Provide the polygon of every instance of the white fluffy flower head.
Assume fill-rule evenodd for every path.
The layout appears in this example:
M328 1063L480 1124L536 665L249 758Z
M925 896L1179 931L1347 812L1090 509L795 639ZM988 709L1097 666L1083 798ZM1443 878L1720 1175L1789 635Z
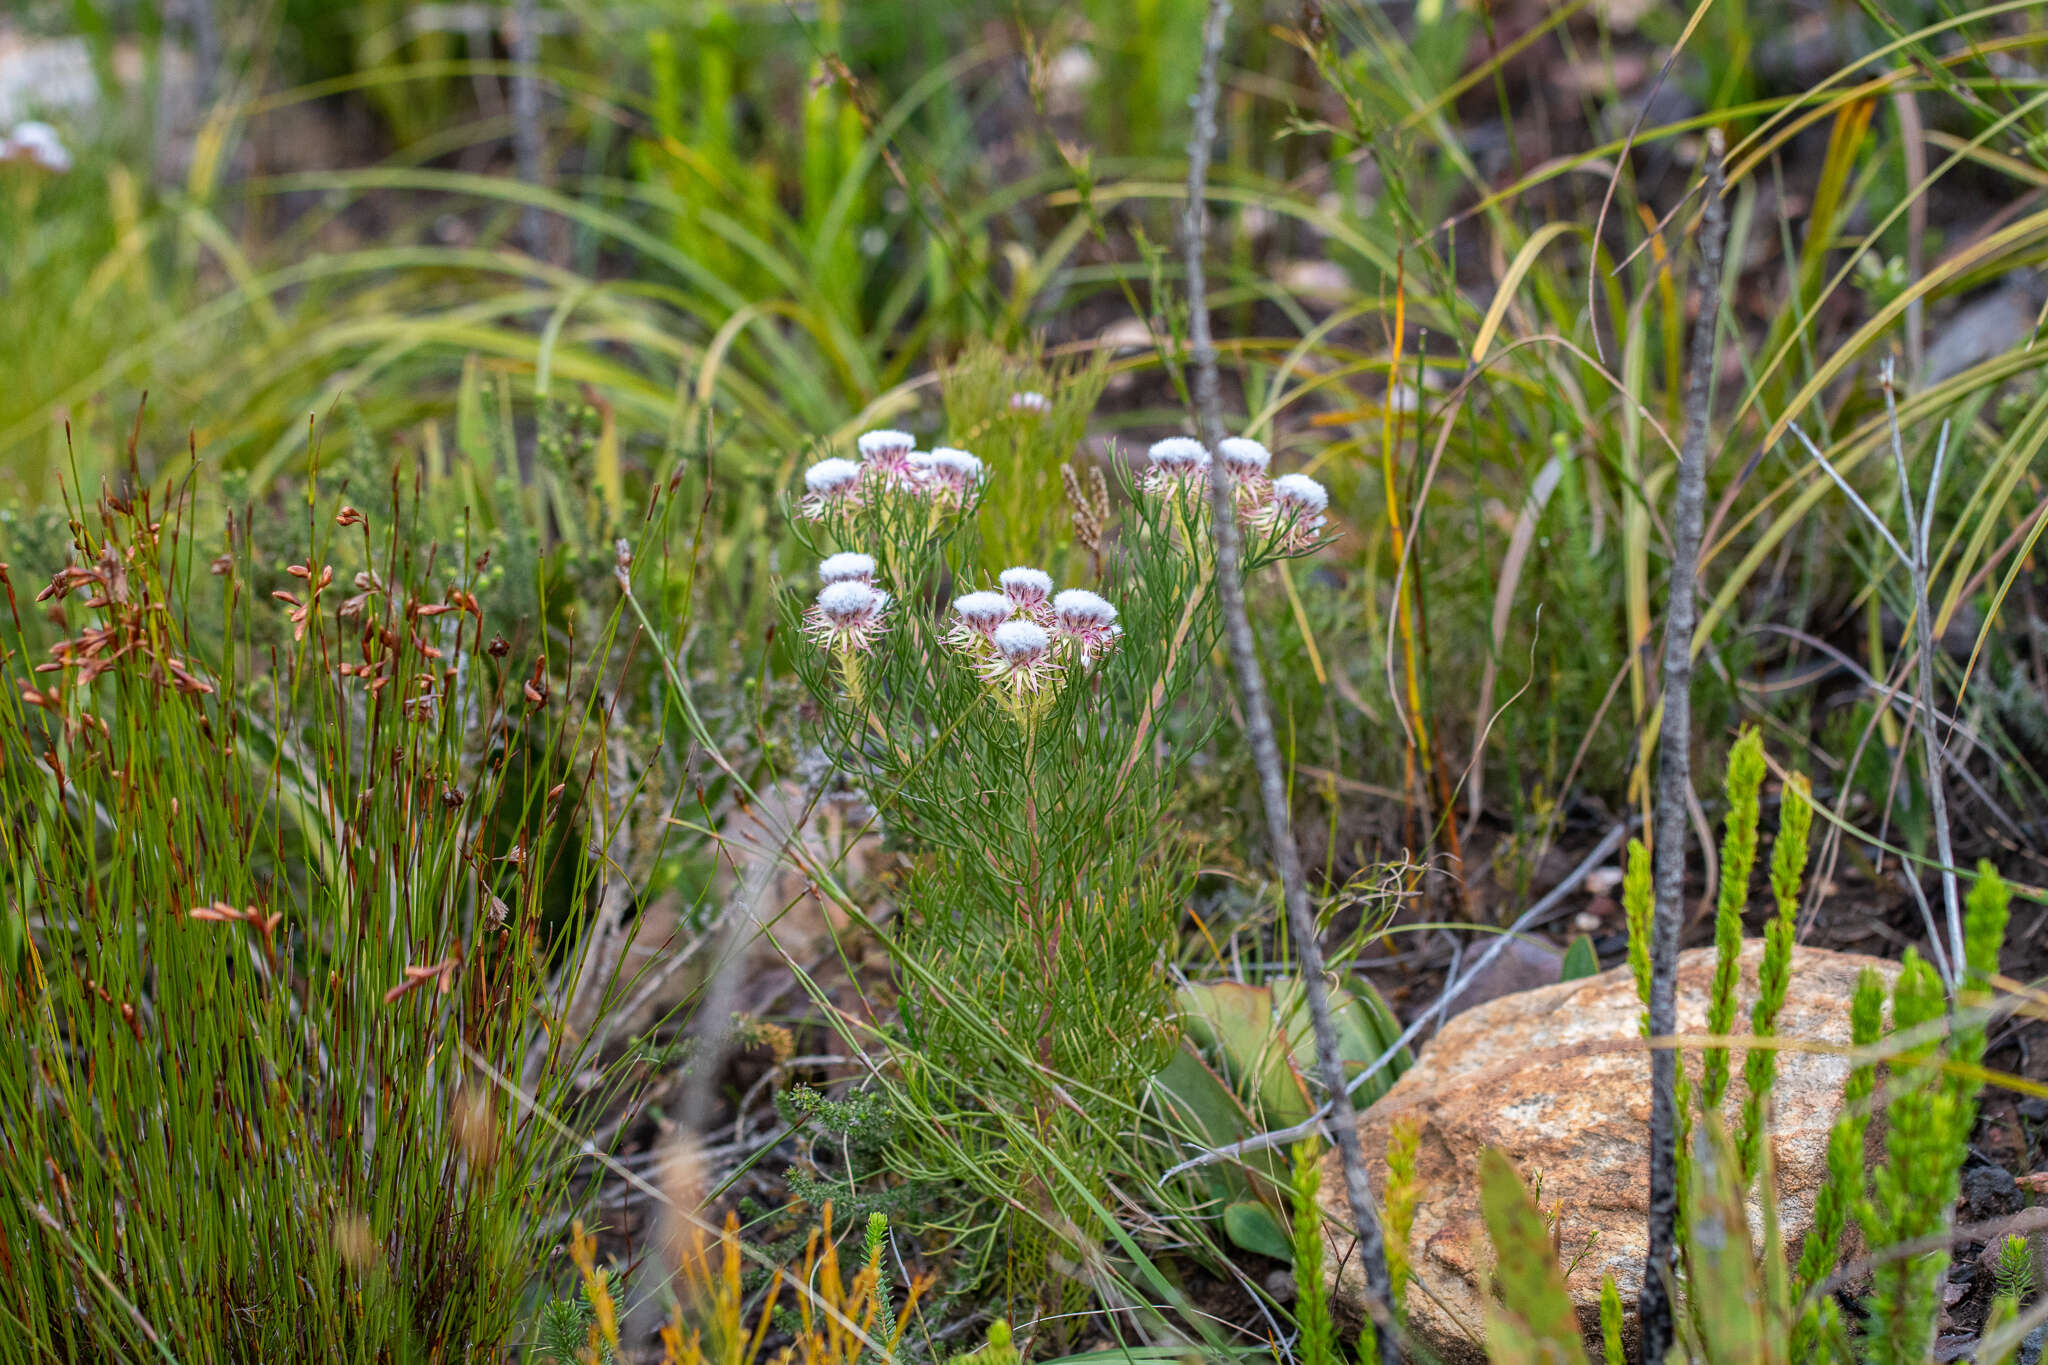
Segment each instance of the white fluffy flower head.
M834 650L844 649L863 652L869 649L884 629L883 617L891 599L886 592L859 581L842 581L826 584L805 616L804 632L823 647Z
M860 553L842 552L827 557L819 566L819 578L822 583L828 585L850 582L872 585L877 566L872 556Z
M1287 474L1274 480L1273 497L1283 511L1314 515L1326 510L1329 500L1327 490L1316 479L1300 474Z
M1210 453L1199 441L1188 437L1169 437L1153 443L1148 452L1148 459L1154 470L1171 477L1186 477L1206 471L1211 461Z
M805 497L800 501L799 510L802 515L813 520L821 518L835 507L854 505L858 500L860 491L861 467L853 461L837 458L828 458L810 465L804 472Z
M1031 621L1006 621L992 633L992 640L1002 658L1013 665L1028 665L1043 657L1050 648L1051 638L1043 628Z
M1052 404L1050 400L1045 394L1035 391L1026 390L1013 393L1009 400L1009 406L1012 411L1038 416L1042 416L1050 412Z
M997 627L990 637L994 651L979 669L983 677L1019 700L1044 688L1059 675L1060 667L1053 655L1051 634L1039 625L1029 620L1010 620Z
M856 463L841 458L828 458L817 462L807 468L804 477L806 489L810 493L823 496L831 496L849 493L859 483L860 469Z
M948 447L938 447L922 457L912 457L924 488L940 500L962 505L970 499L984 478L984 466L981 460L967 451Z
M1245 437L1230 437L1220 442L1216 452L1233 477L1242 480L1264 475L1270 463L1270 451L1260 442Z
M1328 491L1313 478L1299 474L1287 474L1273 481L1270 503L1256 519L1264 526L1278 528L1281 536L1280 546L1289 553L1314 547L1327 521L1323 514L1329 503Z
M1060 634L1073 642L1083 666L1114 648L1122 632L1117 623L1117 609L1104 598L1090 591L1078 589L1060 591L1052 600L1054 623Z
M930 466L939 476L968 483L979 482L984 470L983 462L979 458L964 450L948 447L937 447L930 454Z
M1015 566L1002 571L998 580L1003 593L1020 614L1036 616L1044 614L1053 590L1053 581L1050 575L1039 569L1021 566Z
M915 448L915 438L908 433L892 429L876 429L863 433L857 440L857 448L862 458L871 461L901 460Z
M1118 613L1114 606L1096 593L1082 589L1069 589L1057 593L1052 603L1056 620L1061 629L1071 629L1077 626L1093 624L1106 625L1115 622Z
M1013 616L1014 608L1009 599L1000 593L987 591L975 591L960 596L953 602L954 624L947 637L949 641L963 648L980 649L988 645L995 631Z
M959 618L984 633L991 633L1014 614L1014 609L1008 598L999 593L987 591L975 591L960 596L953 602L953 609Z
M915 440L910 434L894 429L878 429L863 433L856 442L862 461L885 479L894 482L902 482L912 477L912 462Z
M1141 487L1150 492L1176 492L1198 486L1205 480L1212 458L1210 452L1200 441L1187 437L1169 437L1152 444L1148 451L1149 466L1141 482Z

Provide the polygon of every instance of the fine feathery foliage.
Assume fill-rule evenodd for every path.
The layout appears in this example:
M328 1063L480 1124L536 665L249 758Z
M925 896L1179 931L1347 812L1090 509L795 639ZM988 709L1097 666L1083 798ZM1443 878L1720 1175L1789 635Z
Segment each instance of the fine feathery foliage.
M1770 872L1775 911L1765 930L1766 946L1751 1014L1751 1035L1758 1037L1773 1036L1788 988L1791 953L1797 929L1800 890L1808 857L1812 809L1809 780L1802 774L1793 774L1781 789L1778 832L1773 844ZM1750 1049L1744 1057L1744 1095L1736 1146L1739 1179L1745 1190L1757 1175L1767 1116L1765 1104L1776 1078L1777 1052L1767 1048Z
M1328 1289L1323 1276L1324 1250L1323 1222L1318 1197L1322 1182L1321 1143L1311 1138L1297 1145L1293 1153L1293 1177L1290 1185L1295 1316L1299 1331L1295 1352L1302 1365L1338 1365L1337 1333L1328 1305Z
M1823 1334L1822 1313L1833 1305L1832 1297L1809 1294L1835 1268L1848 1218L1861 1202L1865 1175L1866 1139L1876 1081L1875 1064L1858 1055L1845 1082L1842 1113L1830 1130L1827 1154L1828 1177L1816 1196L1814 1215L1794 1277L1794 1288L1806 1297L1791 1336L1795 1359L1814 1346ZM1850 1006L1851 1044L1861 1055L1876 1045L1883 1031L1884 982L1873 968L1860 972Z
M1421 1133L1421 1122L1412 1116L1396 1119L1390 1126L1386 1154L1387 1180L1383 1203L1387 1241L1391 1305L1397 1324L1405 1318L1407 1292L1414 1270L1410 1245L1419 1195L1416 1165Z
M1754 728L1746 729L1729 752L1724 792L1727 801L1715 922L1715 966L1707 1017L1708 1032L1718 1037L1731 1034L1735 1020L1737 963L1743 935L1742 917L1748 902L1749 882L1755 859L1760 811L1759 796L1765 769L1761 738ZM1704 1052L1700 1103L1709 1113L1718 1111L1727 1088L1730 1066L1729 1051L1723 1047L1710 1047Z

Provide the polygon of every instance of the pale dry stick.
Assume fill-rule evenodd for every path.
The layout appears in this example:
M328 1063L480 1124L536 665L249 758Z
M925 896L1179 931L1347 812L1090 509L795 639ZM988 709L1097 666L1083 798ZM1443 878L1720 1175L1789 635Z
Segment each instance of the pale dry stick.
M210 104L216 96L222 59L222 48L219 29L212 0L188 0L187 17L193 40L197 65L199 101L203 104Z
M1795 422L1787 427L1806 448L1809 454L1891 549L1902 565L1911 568L1911 557L1885 524Z
M1929 177L1925 128L1914 92L1906 89L1894 89L1890 95L1900 124L1902 154L1906 173L1907 226L1906 279L1915 281L1922 277L1929 212L1926 190ZM1905 341L1909 372L1918 386L1925 372L1924 298L1916 294L1907 305Z
M540 33L535 0L516 0L510 47L516 69L513 80L512 103L515 153L520 180L535 187L542 184L543 139L540 129L539 91L535 70L538 63ZM544 258L544 221L539 207L529 204L521 210L521 239L527 254L537 260Z
M1954 972L1963 972L1966 963L1963 921L1953 853L1942 760L1943 744L1934 722L1933 691L1934 669L1931 601L1928 581L1931 522L1947 451L1949 428L1945 422L1939 434L1922 516L1916 518L1897 413L1892 365L1888 358L1881 373L1890 440L1901 501L1912 551L1909 563L1916 641L1919 653L1918 673L1923 751L1950 944L1949 953Z
M1623 141L1598 212L1592 235L1596 248L1604 231L1604 226L1622 175L1627 167L1630 153L1650 111L1653 98L1669 75L1687 44L1711 5L1712 0L1701 0L1664 61ZM1592 324L1593 353L1604 363L1605 357L1599 336L1596 271L1589 271L1588 292L1588 320ZM1725 154L1725 140L1719 151L1710 154L1717 168ZM1711 193L1718 199L1718 176ZM1709 129L1709 139L1713 138L1715 130Z
M746 919L765 931L783 912L763 923L759 910L771 875L798 842L802 827L807 824L823 786L822 777L810 783L795 814L786 816L779 834L768 822L764 805L750 804L744 808L774 838L769 843L749 843L714 832L711 837L728 852L737 847L748 856L747 869L713 925L689 943L673 949L664 962L641 973L633 985L633 993L617 1009L609 1011L596 1033L592 1051L601 1053L620 1022L637 1019L668 984L720 930L735 922L735 913L744 910ZM666 817L670 824L679 823L673 815Z
M1705 508L1708 422L1720 310L1721 283L1727 224L1723 193L1724 136L1718 128L1708 131L1705 170L1706 188L1694 281L1699 300L1688 360L1686 419L1671 524L1673 551L1667 604L1654 835L1654 913L1651 940L1650 1035L1664 1038L1676 1033L1676 974L1686 860L1685 835L1692 794L1690 774L1692 643L1695 627L1698 562ZM1662 1361L1674 1341L1673 1280L1677 1270L1678 1160L1675 1050L1660 1047L1653 1052L1647 1250L1639 1301L1642 1359Z
M1492 964L1515 938L1542 923L1602 862L1620 848L1629 830L1628 823L1614 825L1596 846L1569 874L1497 936L1469 969L1460 974L1455 964L1435 1002L1415 1018L1395 1041L1343 1087L1347 1098L1392 1062ZM1181 1172L1290 1144L1317 1132L1336 1106L1328 1101L1305 1121L1221 1147L1206 1150L1162 1173L1160 1184Z
M1950 736L1959 735L1973 748L1986 746L1986 737L1962 720L1958 712L1928 713L1921 711L1919 698L1902 694L1903 683L1881 682L1845 653L1807 632L1769 622L1751 628L1756 632L1782 635L1821 653L1875 695L1885 708L1897 710L1908 717L1923 716L1943 724ZM1944 769L1956 775L1984 805L1987 811L2015 838L2027 838L2026 830L1968 770L1964 760L1943 746Z
M1890 439L1910 547L1905 546L1796 424L1788 428L1909 572L1918 656L1918 703L1907 711L1908 722L1920 728L1929 780L1929 793L1943 886L1948 943L1945 955L1934 942L1939 936L1933 924L1929 923L1930 943L1951 965L1941 976L1952 991L1964 951L1962 923L1943 777L1945 747L1938 735L1933 704L1932 613L1928 584L1928 554L1932 511L1946 454L1948 430L1945 424L1938 443L1924 515L1916 517L1897 416L1891 366L1887 360L1881 380L1886 403Z
M1333 1102L1347 1095L1342 1059L1331 1014L1319 940L1293 833L1285 779L1244 599L1234 483L1225 461L1216 458L1210 465L1216 584L1225 633L1239 683L1248 745L1256 769L1275 861L1315 1037L1322 1082ZM1217 360L1209 319L1203 257L1207 226L1206 185L1220 92L1218 68L1231 8L1230 0L1209 0L1203 35L1203 51L1188 152L1187 200L1182 225L1195 403L1204 441L1214 451L1227 436L1222 421ZM1374 1327L1384 1365L1399 1365L1400 1349L1392 1318L1392 1290L1383 1241L1356 1128L1346 1112L1333 1125Z
M626 864L632 853L635 786L624 744L609 734L604 741L606 803L619 813L602 846L589 849L601 869L601 885L597 906L590 918L577 966L559 985L558 1011L568 1034L579 1037L591 1027L599 1004L616 980L626 941L626 922L636 896Z

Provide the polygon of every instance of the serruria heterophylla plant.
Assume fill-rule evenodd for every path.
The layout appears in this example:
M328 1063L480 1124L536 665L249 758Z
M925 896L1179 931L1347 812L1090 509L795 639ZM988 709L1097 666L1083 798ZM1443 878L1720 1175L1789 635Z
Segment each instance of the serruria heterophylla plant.
M795 535L817 562L818 579L788 593L785 613L806 641L791 654L817 708L817 743L874 808L877 829L903 860L886 937L895 970L896 1018L860 1043L882 1045L893 1064L878 1072L901 1126L885 1163L889 1178L965 1192L936 1230L963 1255L959 1285L1000 1277L1013 1300L1043 1293L1045 1256L1058 1244L1094 1243L1109 1232L1105 1196L1137 1123L1146 1080L1164 1064L1176 1039L1168 958L1193 875L1190 851L1169 818L1181 769L1212 737L1218 619L1207 520L1211 451L1187 437L1157 442L1139 473L1112 467L1123 510L1097 583L1063 583L1033 564L985 575L977 510L999 474L965 451L920 452L902 432L863 435L853 460L831 455L811 465L791 503ZM1250 571L1321 544L1321 488L1301 475L1269 479L1266 449L1242 437L1226 444L1223 467L1236 479Z

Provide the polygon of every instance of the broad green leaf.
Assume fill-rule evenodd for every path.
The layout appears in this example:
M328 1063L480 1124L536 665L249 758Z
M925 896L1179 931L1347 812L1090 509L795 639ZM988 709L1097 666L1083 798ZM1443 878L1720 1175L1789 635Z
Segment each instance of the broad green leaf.
M1248 1199L1230 1203L1224 1210L1224 1229L1230 1240L1240 1248L1290 1264L1294 1260L1291 1240L1271 1211L1263 1204Z
M1581 934L1570 943L1561 964L1560 981L1572 981L1597 975L1600 968L1597 954L1590 936Z

